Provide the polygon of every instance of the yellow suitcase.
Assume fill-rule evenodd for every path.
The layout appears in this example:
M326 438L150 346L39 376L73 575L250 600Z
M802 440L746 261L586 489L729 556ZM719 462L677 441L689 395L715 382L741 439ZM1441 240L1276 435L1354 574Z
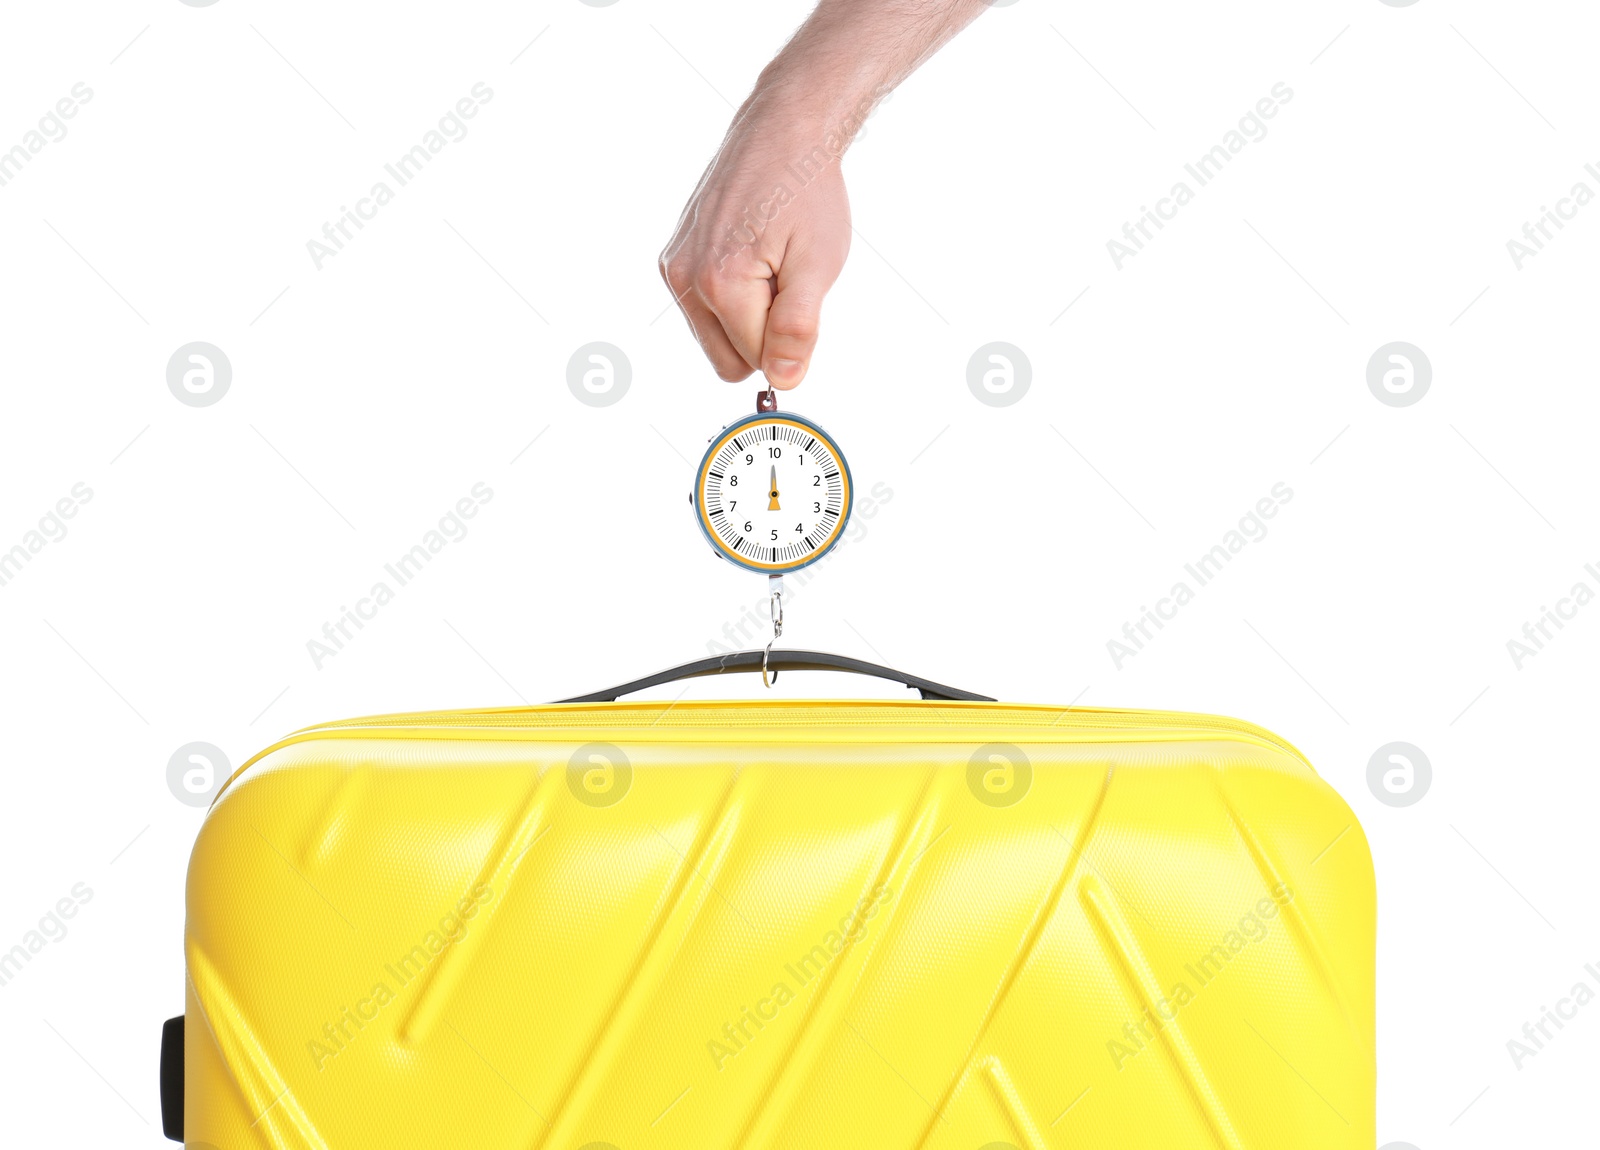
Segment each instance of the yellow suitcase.
M964 1150L1095 1146L1253 1150L1374 1147L1374 881L1365 838L1349 808L1288 742L1245 722L1199 715L1000 704L865 664L791 651L773 664L871 670L921 688L923 701L573 702L526 708L379 716L303 729L244 764L214 802L195 846L188 879L186 1016L169 1024L163 1090L168 1134L214 1148L621 1150ZM649 680L738 667L711 659Z

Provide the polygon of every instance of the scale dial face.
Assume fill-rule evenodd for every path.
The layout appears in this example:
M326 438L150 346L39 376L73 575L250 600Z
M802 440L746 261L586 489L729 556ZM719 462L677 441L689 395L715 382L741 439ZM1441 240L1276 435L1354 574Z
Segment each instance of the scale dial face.
M796 415L774 413L755 415L725 427L713 440L697 471L693 500L701 528L717 553L741 567L774 575L800 569L822 557L841 538L853 504L850 471L837 445L820 427Z

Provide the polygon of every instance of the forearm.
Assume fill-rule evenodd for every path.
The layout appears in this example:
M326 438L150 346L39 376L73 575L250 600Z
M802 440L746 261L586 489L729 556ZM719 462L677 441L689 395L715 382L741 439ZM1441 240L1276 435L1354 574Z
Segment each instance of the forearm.
M986 0L821 0L808 20L763 72L685 208L659 263L662 274L706 354L724 379L741 380L758 368L775 387L792 388L804 377L816 342L822 301L843 267L852 234L847 195L838 162L877 103L986 7Z
M822 0L803 26L765 69L734 125L752 116L765 119L770 112L837 139L836 155L848 146L875 105L987 7L985 0Z

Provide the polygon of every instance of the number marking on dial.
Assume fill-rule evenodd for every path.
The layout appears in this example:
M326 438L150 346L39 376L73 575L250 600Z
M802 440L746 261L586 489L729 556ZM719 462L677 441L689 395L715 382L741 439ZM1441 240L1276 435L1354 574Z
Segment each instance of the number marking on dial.
M761 415L742 422L711 445L699 469L695 501L703 529L717 551L741 566L770 573L795 569L813 562L837 542L848 516L852 493L848 469L833 443L813 425L797 417ZM756 497L747 501L744 494L754 491Z

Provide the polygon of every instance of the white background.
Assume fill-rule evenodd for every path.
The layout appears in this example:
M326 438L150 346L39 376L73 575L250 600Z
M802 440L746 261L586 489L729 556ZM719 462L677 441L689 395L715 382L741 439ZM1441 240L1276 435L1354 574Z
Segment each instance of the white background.
M1423 1148L1592 1145L1600 1002L1517 1071L1505 1044L1598 964L1593 703L1600 606L1589 606L1518 670L1505 645L1600 560L1594 509L1596 205L1517 271L1505 245L1600 160L1593 9L1581 4L1323 2L1073 6L1022 0L987 13L884 104L844 164L858 233L809 380L783 404L825 424L848 452L859 487L893 492L789 603L787 642L860 655L1010 700L1223 712L1262 722L1297 743L1359 814L1375 853L1380 895L1380 1138ZM181 1011L183 869L202 814L168 793L165 765L182 743L213 742L236 764L295 726L368 712L555 699L698 656L763 598L762 580L712 558L688 511L691 464L717 426L751 409L755 385L716 381L669 302L654 261L737 102L806 10L806 2L410 5L144 1L7 6L0 24L0 147L9 148L81 80L94 95L0 193L0 550L16 544L78 482L94 497L0 592L6 771L0 818L0 949L10 948L79 881L94 897L0 995L0 1139L8 1145L162 1146L155 1075L159 1022ZM481 480L495 495L455 542L320 671L305 646ZM1120 272L1105 246L1281 80L1294 98L1247 149ZM481 80L495 96L432 164L319 272L305 246ZM1255 541L1119 671L1105 646L1280 481L1295 494ZM215 407L185 407L166 387L167 358L194 339L225 350L234 382ZM625 350L633 384L615 407L585 407L566 387L567 357L593 339ZM1423 748L1435 774L1422 802L1391 809L1366 788L1368 757L1394 739ZM985 407L966 387L967 357L993 339L1025 350L1033 387L1015 406ZM1425 350L1434 382L1414 407L1387 407L1367 389L1367 359L1393 339ZM898 693L888 686L791 676L777 693ZM761 689L743 680L696 685L695 695Z

